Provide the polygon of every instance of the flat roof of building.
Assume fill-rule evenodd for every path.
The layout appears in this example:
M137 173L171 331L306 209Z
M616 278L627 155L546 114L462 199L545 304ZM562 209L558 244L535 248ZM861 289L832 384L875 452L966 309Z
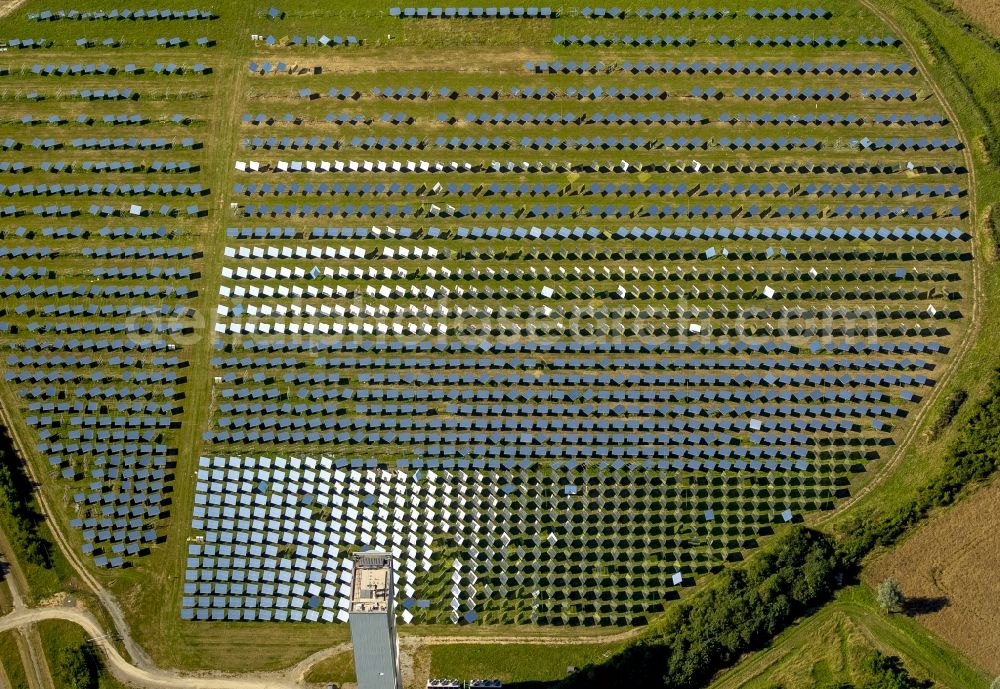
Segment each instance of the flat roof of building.
M353 569L352 592L350 613L372 613L387 612L389 604L389 589L392 566L391 556L384 553L358 553L353 556Z

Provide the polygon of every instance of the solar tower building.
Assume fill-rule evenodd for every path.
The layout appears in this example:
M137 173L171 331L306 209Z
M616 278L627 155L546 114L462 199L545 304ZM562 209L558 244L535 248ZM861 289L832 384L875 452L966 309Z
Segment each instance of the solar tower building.
M395 623L392 576L392 559L389 554L376 552L364 552L353 555L353 576L351 601L349 617L356 673L359 689L402 689L398 658L398 644Z

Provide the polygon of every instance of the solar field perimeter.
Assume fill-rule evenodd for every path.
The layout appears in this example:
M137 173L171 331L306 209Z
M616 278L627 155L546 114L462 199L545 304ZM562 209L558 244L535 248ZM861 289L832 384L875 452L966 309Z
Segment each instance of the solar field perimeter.
M400 621L418 632L431 625L531 625L534 634L560 627L629 628L646 623L682 592L745 554L776 529L838 507L888 463L964 347L975 306L969 170L962 134L904 42L865 5L852 2L680 5L398 5L386 1L179 4L161 8L31 0L0 21L0 278L3 399L76 549L145 624L136 635L164 654L166 643L281 628L293 638L346 634L351 553L370 547L395 554Z

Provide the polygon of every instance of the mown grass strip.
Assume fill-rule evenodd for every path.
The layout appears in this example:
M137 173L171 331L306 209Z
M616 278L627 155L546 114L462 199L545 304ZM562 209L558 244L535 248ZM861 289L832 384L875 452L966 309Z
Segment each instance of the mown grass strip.
M431 646L431 678L460 678L485 677L502 679L504 686L547 682L565 677L569 668L579 668L600 662L621 648L602 644L468 644Z
M29 686L15 636L16 632L10 631L0 633L0 663L6 675L10 685L10 689L28 689Z

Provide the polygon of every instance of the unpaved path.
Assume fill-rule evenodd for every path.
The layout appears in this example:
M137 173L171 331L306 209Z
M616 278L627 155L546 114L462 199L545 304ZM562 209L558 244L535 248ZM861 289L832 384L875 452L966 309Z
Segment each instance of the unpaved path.
M79 608L61 607L44 607L19 610L0 618L0 632L23 628L45 620L59 619L75 623L82 627L104 653L106 666L115 677L125 682L150 689L293 689L300 686L297 681L280 676L266 676L244 675L232 678L184 675L154 668L141 668L132 664L121 655L93 615Z
M924 60L899 25L869 0L860 0L861 4L878 17L899 36L914 63L936 96L946 116L955 125L956 137L963 145L963 158L969 173L970 234L974 257L972 263L973 279L972 312L969 324L956 348L949 355L947 362L940 372L937 382L920 406L907 433L900 441L891 457L868 470L874 474L868 482L848 498L841 501L832 511L824 513L815 519L815 523L822 524L828 522L849 509L874 490L895 470L912 447L926 417L946 388L946 384L977 340L981 329L983 304L985 300L980 263L981 245L978 240L977 203L977 178L969 140L960 125L957 115L933 78Z

